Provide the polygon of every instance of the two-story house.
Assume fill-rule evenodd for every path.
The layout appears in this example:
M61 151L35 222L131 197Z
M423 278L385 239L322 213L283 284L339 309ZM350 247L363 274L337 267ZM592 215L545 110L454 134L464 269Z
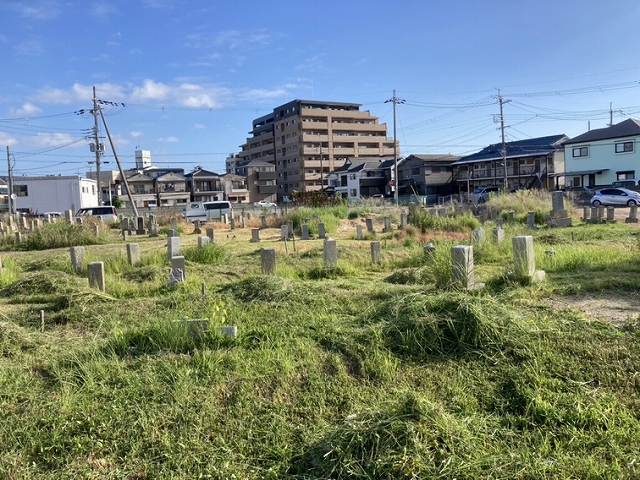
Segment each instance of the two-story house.
M132 195L133 200L138 207L161 206L175 206L185 204L190 201L190 194L186 189L186 183L182 169L150 167L135 171L127 178L127 182Z
M452 164L461 158L458 156L443 154L411 154L398 164L398 174L399 196L408 195L431 196L435 197L453 194L453 169Z
M567 186L578 187L591 187L609 185L614 181L640 178L640 121L633 119L627 119L622 122L605 128L595 129L580 135L564 143L565 153L565 173Z
M206 170L198 165L193 171L185 175L186 187L191 196L191 201L199 202L225 200L224 195L224 185L219 174Z
M328 177L329 186L326 190L326 193L339 195L350 200L354 200L363 197L371 197L375 195L382 195L386 197L392 195L391 186L393 176L394 164L394 160L376 157L371 158L348 158L344 165L330 173Z

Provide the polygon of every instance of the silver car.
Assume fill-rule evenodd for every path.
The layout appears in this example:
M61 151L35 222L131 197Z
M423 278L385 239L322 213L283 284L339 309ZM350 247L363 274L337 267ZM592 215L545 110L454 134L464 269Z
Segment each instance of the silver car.
M606 188L596 192L590 201L593 206L597 207L601 205L612 206L620 206L624 205L629 206L635 206L640 205L640 193L635 191L624 188Z

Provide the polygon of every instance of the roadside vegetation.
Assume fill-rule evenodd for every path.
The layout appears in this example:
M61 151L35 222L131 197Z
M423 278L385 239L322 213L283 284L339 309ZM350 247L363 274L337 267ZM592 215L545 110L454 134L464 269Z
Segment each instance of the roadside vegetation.
M480 291L462 291L451 282L450 247L469 243L480 222L472 216L436 218L415 207L409 213L410 227L398 231L400 211L389 206L340 204L297 208L260 231L260 243L250 243L254 219L242 230L216 226L215 243L198 250L193 226L182 224L181 245L186 261L186 281L170 288L166 238L131 237L140 244L141 265L129 266L125 246L117 230L105 230L95 245L70 225L55 224L55 235L41 235L27 251L20 251L10 237L0 244L0 431L0 478L37 478L215 479L435 478L638 478L640 472L640 318L635 310L622 320L584 314L564 300L578 296L636 296L640 288L640 228L634 224L585 225L575 215L573 228L527 230L526 211L550 212L550 198L515 196L490 198L491 207L517 212L515 226L505 223L506 241L496 245L491 238L492 221L486 222L487 240L474 245L475 279L487 285ZM506 279L513 267L512 236L533 234L537 266L548 274L545 283L523 286ZM71 269L68 246L59 237L87 246L87 261L105 261L106 292L89 289L85 272ZM316 236L319 222L338 243L338 266L323 266L323 241ZM313 240L281 242L279 224L292 220L297 235L303 222L309 224ZM260 248L275 248L277 259L275 275L262 275ZM185 320L208 319L210 330L193 335ZM376 231L357 241L354 229L372 218ZM372 265L370 246L372 240L381 242L381 262ZM220 326L238 326L237 338L221 334ZM382 233L384 216L396 223L393 231Z

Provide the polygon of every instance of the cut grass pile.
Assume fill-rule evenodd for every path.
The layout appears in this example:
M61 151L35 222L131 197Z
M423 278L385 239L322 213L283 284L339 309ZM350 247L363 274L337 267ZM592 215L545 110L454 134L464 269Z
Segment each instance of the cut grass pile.
M640 476L640 333L637 316L619 326L566 309L555 309L546 299L570 292L640 291L640 258L635 227L623 225L579 225L571 229L534 232L538 267L548 271L543 285L522 286L506 281L505 273L513 268L510 236L528 233L521 226L507 227L508 240L500 246L488 241L475 246L476 278L488 285L482 292L461 291L452 285L447 259L451 246L465 242L442 236L443 230L471 234L473 222L453 220L440 231L414 229L402 234L375 234L383 247L381 264L371 265L369 242L354 241L352 231L333 230L339 245L339 266L330 269L322 266L322 240L299 242L285 250L277 229L261 232L261 245L250 244L250 232L238 231L201 251L192 247L196 236L183 236L188 281L173 288L166 287L170 265L162 239L144 242L142 266L128 266L120 249L94 245L87 256L105 260L107 292L89 290L83 274L75 274L62 259L46 252L39 258L3 254L4 269L0 271L0 475L7 478L306 478L634 478ZM260 275L260 247L277 248L276 275ZM182 321L186 319L209 318L211 330L192 337ZM238 325L238 338L221 335L218 326ZM427 240L437 248L430 258L422 252ZM45 310L45 330L40 332L39 310ZM302 218L313 218L314 212L302 212Z

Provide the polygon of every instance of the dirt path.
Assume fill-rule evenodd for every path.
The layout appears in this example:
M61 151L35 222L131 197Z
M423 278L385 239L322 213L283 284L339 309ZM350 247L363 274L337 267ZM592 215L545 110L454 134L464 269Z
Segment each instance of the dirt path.
M579 311L588 318L607 321L618 325L627 321L631 318L635 318L640 317L640 294L636 292L625 294L614 294L608 293L604 295L595 294L591 295L578 295L552 298L549 302L556 308L570 308Z

